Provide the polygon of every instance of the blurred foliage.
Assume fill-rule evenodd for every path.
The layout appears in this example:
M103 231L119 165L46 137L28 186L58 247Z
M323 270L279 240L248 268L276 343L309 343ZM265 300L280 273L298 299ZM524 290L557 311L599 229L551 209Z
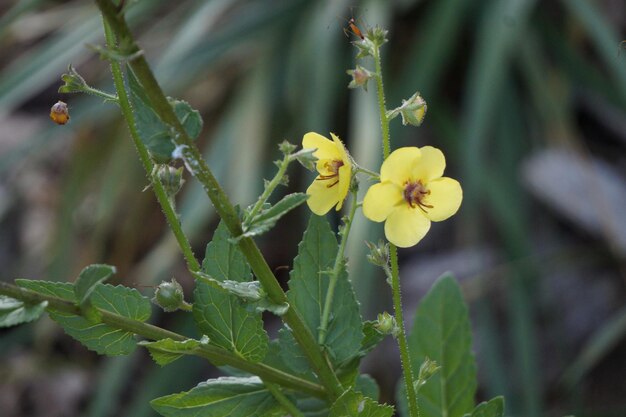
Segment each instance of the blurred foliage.
M337 132L361 164L374 170L380 163L379 128L373 91L347 90L355 50L341 31L351 17L363 28L379 24L390 29L385 71L390 108L419 90L429 104L425 123L418 129L392 124L393 146L435 145L447 151L448 173L462 182L466 198L457 221L437 226L417 248L403 252L404 297L412 308L435 277L450 269L461 279L472 306L481 398L506 395L508 416L622 416L626 414L625 351L626 252L612 233L625 222L604 194L582 184L566 198L588 200L588 207L601 221L594 233L558 207L547 204L525 181L524 166L547 148L572 152L592 166L600 160L617 171L617 191L626 190L626 53L617 54L626 31L626 5L623 1L559 0L415 0L379 1L229 0L135 1L128 11L131 24L167 93L190 103L202 113L205 126L198 139L210 165L236 204L246 205L255 200L278 155L276 145L286 138L297 143L306 131ZM0 230L0 257L5 281L20 277L66 280L90 263L103 262L118 266L118 280L141 289L174 275L188 290L193 283L151 193L141 191L147 183L116 107L93 97L57 94L61 75L71 62L91 85L112 92L108 67L86 44L102 44L102 27L97 11L91 2L25 0L0 5ZM46 320L0 333L0 405L11 415L152 416L147 401L159 395L188 388L199 378L216 372L188 357L164 369L155 368L144 353L117 359L98 358L76 345ZM196 182L189 180L177 199L185 229L199 254L215 228L215 213ZM302 208L284 217L283 226L258 240L280 278L287 278L282 266L291 265L304 219ZM366 318L390 308L383 278L358 260L349 265ZM382 399L391 402L399 368L382 346L367 366L383 386ZM381 228L356 218L348 251L350 259L364 259L364 240L377 241ZM72 120L60 127L48 121L49 107L60 98L69 104ZM290 191L302 190L310 179L292 167ZM183 332L189 328L183 313L162 318ZM64 406L51 406L45 395L54 395ZM61 378L68 378L63 392L57 392Z

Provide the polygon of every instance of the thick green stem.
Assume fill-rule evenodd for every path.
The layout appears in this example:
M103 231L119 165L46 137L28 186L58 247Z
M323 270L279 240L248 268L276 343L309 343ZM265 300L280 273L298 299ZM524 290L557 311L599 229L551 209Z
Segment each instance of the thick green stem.
M125 89L122 71L119 63L112 60L110 63L115 87L118 95L117 99L130 131L132 139L148 177L151 181L152 187L163 212L185 258L189 269L193 271L200 271L200 265L194 255L190 244L182 229L179 218L174 208L173 202L168 196L161 182L153 173L154 165L147 149L141 140L135 125L134 116L128 96ZM112 49L116 48L116 41L115 36L106 20L107 19L103 19L105 35L108 48Z
M286 388L305 392L320 398L326 398L325 389L319 385L300 378L264 364L250 362L224 349L209 345L204 345L190 352L190 354L203 357L214 363L226 364L258 376L267 381L278 384ZM159 340L168 338L178 341L188 340L186 336L146 323L99 309L102 322L114 328L130 332L151 340ZM48 302L47 309L79 316L83 314L78 306L62 299L0 282L0 294L22 301L28 304L38 304L44 301Z
M272 383L271 383L264 379L262 379L263 383L270 392L287 413L292 417L304 417L304 414L298 410L296 406L289 400L285 394L281 391L279 387Z
M110 0L95 0L107 22L116 35L120 44L124 46L123 55L134 57L128 62L142 86L153 108L164 123L172 127L176 133L174 140L187 167L203 186L221 219L235 238L243 233L241 223L233 206L203 159L198 149L181 124L154 76L148 64L136 43L123 16L119 14ZM340 381L325 358L312 333L307 327L295 307L291 306L281 318L291 329L295 338L328 392L329 399L334 401L343 391ZM272 302L276 304L287 303L287 298L278 281L253 240L247 237L239 240L239 245L251 268Z
M399 328L397 339L401 356L401 362L405 383L410 417L419 417L419 409L417 401L417 396L414 384L414 379L404 323L399 278L399 267L396 246L390 243L390 251L391 275L390 280L396 321ZM377 88L377 92L381 122L383 147L383 160L389 156L390 150L389 119L386 112L383 84L382 68L379 48L375 48L375 52L374 56L376 69Z
M357 207L357 192L353 190L352 195L351 208L341 236L341 241L332 272L329 279L329 283L326 295L321 322L319 327L318 344L323 345L327 333L327 329L334 295L334 291L344 262L344 255L345 249L352 223Z

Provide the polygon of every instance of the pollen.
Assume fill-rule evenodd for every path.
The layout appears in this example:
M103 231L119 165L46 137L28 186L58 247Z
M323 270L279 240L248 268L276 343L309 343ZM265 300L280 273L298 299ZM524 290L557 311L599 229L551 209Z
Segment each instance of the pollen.
M50 116L51 120L60 125L65 125L70 119L67 103L61 101L56 102L51 108L50 112Z

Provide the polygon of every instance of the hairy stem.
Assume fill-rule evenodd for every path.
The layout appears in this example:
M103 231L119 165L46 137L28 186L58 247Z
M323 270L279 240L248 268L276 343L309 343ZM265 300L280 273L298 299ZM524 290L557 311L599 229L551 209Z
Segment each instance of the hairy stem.
M193 271L200 271L200 265L194 255L190 244L182 229L179 218L173 206L173 202L168 196L161 182L152 174L154 167L152 160L146 147L141 140L135 125L134 117L128 96L125 89L122 71L119 62L111 60L110 63L115 87L117 91L117 98L123 115L126 120L133 142L148 177L151 181L152 188L173 233L180 247L189 269ZM105 18L103 20L106 42L108 48L113 49L117 48L115 36Z
M279 167L278 171L272 180L268 183L263 192L256 203L251 210L248 216L247 215L247 220L253 220L256 215L266 202L273 192L278 185L280 185L283 178L291 160L290 155L285 155Z
M189 352L194 355L203 357L214 363L226 364L256 375L269 382L278 384L284 387L308 393L317 397L324 398L327 394L322 386L300 378L264 364L250 362L224 349L209 345L203 345ZM135 320L103 310L98 309L102 322L114 328L134 333L144 338L156 341L167 338L178 341L185 341L188 337L150 324ZM46 295L5 283L0 282L0 294L22 301L28 304L37 304L48 301L47 309L79 316L84 315L78 306L60 298Z
M244 232L236 211L209 168L192 140L186 133L154 76L148 64L136 43L123 16L119 14L110 0L95 0L107 22L124 48L121 52L126 56L133 56L129 64L142 86L154 110L160 117L162 121L173 128L176 133L175 141L188 168L203 186L214 207L233 237L238 237ZM344 390L341 384L311 332L294 306L291 306L281 319L290 327L297 342L308 359L312 367L327 390L330 401L338 398ZM250 237L239 239L239 245L254 273L273 303L280 304L287 302L287 297L259 249Z
M347 241L351 226L357 207L357 195L356 191L353 191L350 211L342 233L341 234L341 241L332 272L330 276L329 283L326 295L319 331L318 340L319 345L323 345L327 332L328 323L334 295L334 291L344 262L344 254Z
M390 243L390 264L391 262L390 279L396 321L399 328L397 337L401 358L401 362L406 388L410 417L419 417L419 409L417 401L417 396L414 384L414 379L404 323L399 278L399 267L396 246ZM377 92L381 123L383 148L383 159L386 159L390 153L389 119L386 112L381 60L379 47L376 47L374 56L376 69Z

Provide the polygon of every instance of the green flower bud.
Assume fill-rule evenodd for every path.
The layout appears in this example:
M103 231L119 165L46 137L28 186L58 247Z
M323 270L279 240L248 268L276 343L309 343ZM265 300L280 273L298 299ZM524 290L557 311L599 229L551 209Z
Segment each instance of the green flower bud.
M154 298L152 300L153 302L167 312L172 312L182 308L184 308L185 303L183 289L181 285L173 278L170 282L164 281L157 287Z
M415 93L412 97L407 100L403 100L401 108L400 113L402 117L402 121L403 125L407 125L420 126L422 123L425 117L427 109L427 105L424 99L420 95L419 93Z
M355 69L348 70L347 74L353 77L347 88L354 88L363 87L364 90L367 91L367 84L370 79L374 76L374 74L361 66L357 65Z
M396 322L395 317L386 312L381 313L383 314L378 314L376 323L374 326L380 333L385 334L390 334L395 337L398 333L399 329Z
M434 361L427 357L425 357L418 374L418 379L414 382L414 386L417 392L427 381L430 378L437 372L438 372L441 367Z
M388 31L376 25L375 27L368 29L366 33L365 38L369 40L378 48L388 41L387 37Z
M163 186L167 194L170 198L174 197L180 190L185 181L182 177L183 173L183 167L175 168L166 164L162 164L155 167L157 176L159 180Z
M70 64L68 67L68 73L62 75L61 78L65 84L60 87L58 91L60 93L72 93L89 92L90 88L82 76L76 71L74 67Z
M285 155L289 155L293 153L297 148L297 146L293 144L292 144L286 140L283 141L283 142L278 145L279 146L279 150Z
M377 266L383 267L388 264L389 260L389 247L387 243L381 240L376 244L369 242L365 242L369 249L370 253L366 255L367 260L371 263Z

